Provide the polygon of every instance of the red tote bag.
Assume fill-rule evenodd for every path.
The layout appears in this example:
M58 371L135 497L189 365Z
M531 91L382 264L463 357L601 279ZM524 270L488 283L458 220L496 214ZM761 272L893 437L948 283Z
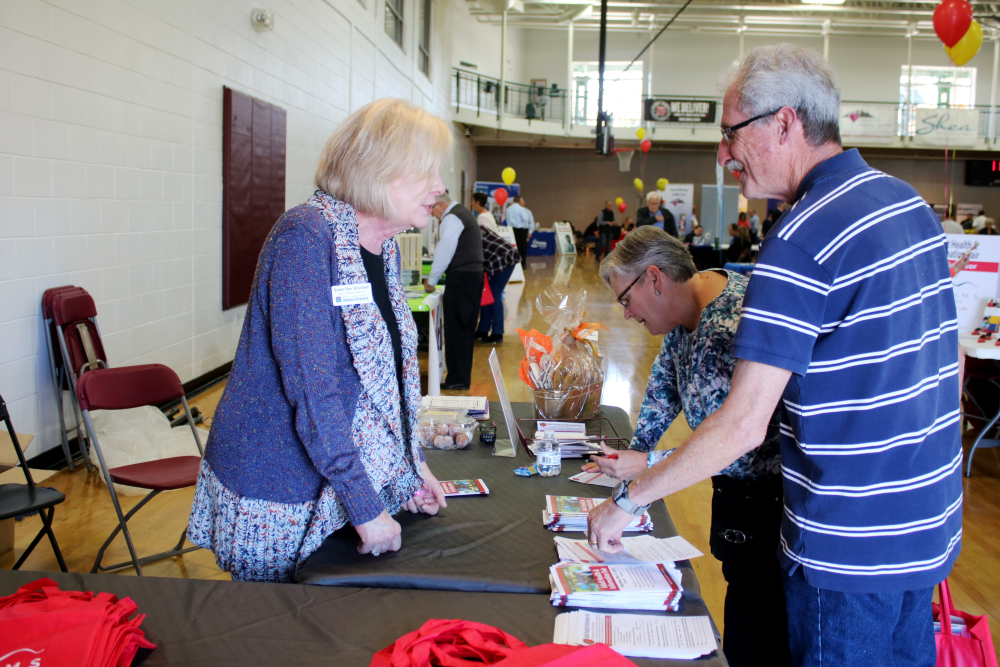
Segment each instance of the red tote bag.
M933 603L934 620L940 622L941 628L935 634L937 650L937 667L998 667L997 660L986 615L977 616L954 609L947 579L939 585L939 596L942 604ZM959 626L963 621L965 625L965 631Z
M488 306L494 304L495 300L488 281L488 276L484 271L484 285L481 300L481 306Z

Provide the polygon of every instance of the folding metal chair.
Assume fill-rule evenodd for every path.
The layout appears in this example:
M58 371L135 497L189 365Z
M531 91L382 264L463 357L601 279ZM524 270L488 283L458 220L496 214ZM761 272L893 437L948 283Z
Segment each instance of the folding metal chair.
M77 385L77 393L85 422L118 518L118 525L100 549L91 572L108 571L133 565L138 575L142 575L142 564L183 554L201 548L197 547L182 548L186 537L186 526L176 546L171 550L139 559L126 524L146 503L161 492L195 486L204 450L178 376L168 367L160 364L146 365L88 371L81 376ZM108 469L90 414L91 409L120 410L177 400L181 401L201 456L180 456ZM123 532L132 560L104 567L100 564L106 549L119 531ZM113 483L151 490L127 515L123 513Z
M75 290L64 290L52 295L52 309L53 323L70 389L71 397L77 422L77 432L78 440L88 471L91 467L87 444L90 432L78 427L82 421L80 413L79 400L76 389L79 378L85 373L102 368L108 368L107 357L103 345L97 321L97 311L93 298L82 287Z
M50 373L58 415L62 450L70 471L74 471L75 467L69 447L69 435L66 425L62 392L66 390L72 394L74 388L69 379L58 342L58 338L52 312L52 305L55 298L59 293L80 292L86 293L83 288L67 285L46 290L42 297L42 315L48 355ZM79 427L81 423L80 417L74 408L77 425L69 429L77 432L80 451L89 470L90 466ZM70 405L75 405L73 398Z
M44 525L25 551L15 563L12 570L18 570L43 537L47 535L62 572L67 572L67 568L52 529L54 506L65 501L65 495L52 489L36 486L28 467L9 416L6 404L0 395L0 417L4 422L26 480L27 484L0 484L0 521L31 513L38 512Z

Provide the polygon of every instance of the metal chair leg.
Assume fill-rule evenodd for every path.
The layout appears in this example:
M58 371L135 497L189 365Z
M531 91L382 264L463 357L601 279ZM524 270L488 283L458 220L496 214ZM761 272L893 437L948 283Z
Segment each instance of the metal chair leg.
M971 477L971 469L974 453L986 435L992 430L994 426L1000 418L1000 408L998 411L988 423L980 432L977 436L968 454L966 470L966 477Z
M44 526L43 530L47 535L59 565L62 572L68 572L68 570L52 529L52 522L54 514L54 507L50 507L47 518L44 513L40 513Z
M139 562L132 546L130 535L128 534L126 525L128 520L150 500L161 492L153 491L145 496L138 504L129 511L127 515L122 516L120 505L112 488L112 499L119 517L119 523L113 530L107 539L100 548L91 571L91 573L95 573L109 569L100 565L104 552L117 535L119 531L123 531L126 536L126 540L128 544L134 561ZM109 485L114 483L110 480L105 480ZM136 571L141 575L140 568Z
M38 532L38 533L30 544L17 561L13 567L13 570L18 570L40 541L45 534L44 528Z

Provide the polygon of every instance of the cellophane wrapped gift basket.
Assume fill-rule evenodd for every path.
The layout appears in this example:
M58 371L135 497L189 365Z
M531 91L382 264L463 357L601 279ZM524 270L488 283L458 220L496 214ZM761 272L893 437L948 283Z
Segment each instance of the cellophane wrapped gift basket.
M530 387L536 419L579 419L596 417L599 411L607 368L607 358L600 355L598 344L598 329L608 329L602 324L584 322L586 290L564 295L554 287L550 287L536 298L536 306L545 321L550 325L546 335L534 329L527 331L517 329L525 349L525 358L520 362L519 377Z

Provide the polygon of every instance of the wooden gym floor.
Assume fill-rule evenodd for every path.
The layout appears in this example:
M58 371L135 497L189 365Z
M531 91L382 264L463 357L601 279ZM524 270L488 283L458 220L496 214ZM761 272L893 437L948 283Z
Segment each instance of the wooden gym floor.
M604 401L629 411L634 424L640 406L651 365L659 349L661 337L651 337L641 325L623 320L622 310L598 277L593 256L529 258L526 283L509 285L506 294L508 312L506 340L496 347L512 401L529 401L528 389L518 380L517 365L524 354L513 328L548 328L533 305L537 295L553 283L565 290L587 289L587 320L607 325L612 334L601 334L601 348L610 358ZM1000 448L976 452L973 478L963 478L965 496L963 550L950 578L957 608L975 614L989 614L994 637L1000 638ZM56 508L54 529L70 571L89 572L98 548L115 525L113 506L99 475L80 466L73 474L64 469L44 483L65 493L68 499ZM707 555L693 561L707 604L721 630L726 585L718 562L709 554L708 537L710 518L711 483L707 480L665 500L679 532ZM156 553L171 548L184 528L190 510L193 488L160 494L129 523L140 555ZM216 579L229 579L228 574L218 569L211 553L203 550L147 565L143 570L149 576ZM472 393L496 398L487 361L492 346L476 343ZM0 568L10 568L41 526L37 515L17 524L14 550L0 557ZM42 542L24 565L24 569L43 571L58 569L47 540ZM223 383L190 400L210 418L225 387ZM681 443L690 430L682 417L665 434L659 447L671 447ZM127 550L120 535L106 553L105 563L127 560ZM126 512L140 497L121 497ZM108 576L135 576L130 567ZM574 464L568 463L567 473L572 474ZM972 437L966 437L967 451Z

